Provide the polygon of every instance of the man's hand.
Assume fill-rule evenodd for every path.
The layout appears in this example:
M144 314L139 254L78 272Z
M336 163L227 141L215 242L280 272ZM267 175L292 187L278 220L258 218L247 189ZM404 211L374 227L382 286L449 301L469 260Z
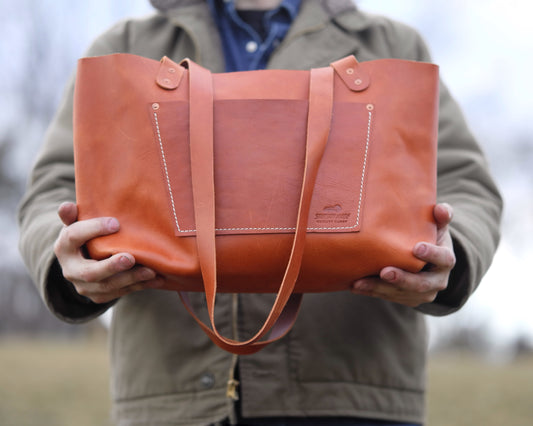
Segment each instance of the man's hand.
M81 221L77 221L77 206L73 203L64 203L59 207L58 214L65 225L54 245L54 251L60 264L65 278L72 283L79 294L88 298L96 303L105 303L129 293L148 288L156 288L162 285L162 281L157 279L155 271L145 267L135 265L135 259L130 253L119 253L100 261L84 258L82 247L88 241L96 237L116 233L119 229L119 222L113 218L98 218Z
M435 245L424 242L420 242L415 245L413 252L416 257L428 263L420 273L410 273L394 267L386 267L381 270L379 277L373 277L361 279L353 283L352 293L380 298L393 302L413 307L434 301L439 291L444 290L447 286L449 275L455 264L455 257L452 240L448 227L453 215L453 208L447 204L437 204L434 209L434 215L437 225L437 241Z

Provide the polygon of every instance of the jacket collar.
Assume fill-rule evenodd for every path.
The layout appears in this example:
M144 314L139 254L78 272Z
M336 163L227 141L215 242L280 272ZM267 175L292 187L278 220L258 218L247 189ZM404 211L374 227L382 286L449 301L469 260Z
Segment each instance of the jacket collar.
M342 15L347 12L352 12L357 9L352 0L303 0L303 3L312 2L319 2L329 18L334 18L346 21L345 24L349 26L351 30L360 30L366 28L369 24L362 14L359 16L360 20L347 22ZM190 6L199 5L206 2L206 0L149 0L153 7L162 12L167 12L173 9Z
M150 2L154 7L162 12L166 12L166 11L184 6L188 6L192 4L200 3L204 3L206 0L150 0Z
M300 11L283 42L281 48L274 52L269 63L269 68L307 69L315 67L326 66L331 62L349 54L357 54L360 44L359 39L355 34L364 30L369 27L370 21L367 15L359 11L351 0L303 0ZM224 69L221 43L217 32L212 30L215 26L206 0L150 0L153 6L168 17L175 24L194 36L193 41L196 53L192 59L215 72L220 72ZM316 32L325 32L321 37L315 37L310 36ZM313 55L305 54L311 51Z
M269 68L307 69L326 66L330 63L350 54L356 54L360 46L360 39L356 34L369 26L369 19L356 8L351 0L303 0L300 12L279 49L274 52L269 63Z

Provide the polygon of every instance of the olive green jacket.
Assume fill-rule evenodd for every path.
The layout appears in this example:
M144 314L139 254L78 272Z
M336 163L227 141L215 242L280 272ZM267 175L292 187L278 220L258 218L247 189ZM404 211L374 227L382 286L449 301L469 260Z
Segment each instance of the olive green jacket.
M283 340L254 355L240 357L238 365L243 416L355 416L414 422L423 422L427 340L424 314L443 315L459 310L476 287L489 266L498 241L501 200L488 171L486 161L465 123L462 114L446 88L441 86L438 168L438 199L454 206L455 217L451 228L458 260L447 289L440 294L435 302L414 309L376 299L342 293L306 295L295 327ZM228 377L234 374L232 356L215 347L185 311L176 295L165 291L149 290L128 295L117 301L114 307L110 344L111 352L113 411L119 425L200 425L232 416L233 402L226 395ZM61 201L75 201L72 143L72 87L70 83L58 112L47 133L45 143L31 176L27 193L20 207L21 252L46 304L58 317L70 322L80 322L95 318L111 305L97 305L83 300L64 279L53 253L53 244L62 226L56 212ZM352 53L362 61L386 57L430 61L426 47L417 33L408 27L384 18L363 14L348 1L332 0L304 0L299 14L286 37L272 55L269 68L306 69L323 66ZM161 9L159 13L143 19L122 21L97 39L88 51L87 56L126 52L157 59L167 55L176 61L188 56L216 73L224 70L220 39L204 0L159 1ZM244 338L263 320L272 300L270 296L242 295L234 304L231 295L221 295L217 300L217 320L223 333ZM238 309L237 328L232 327L232 318ZM201 306L200 294L195 302Z

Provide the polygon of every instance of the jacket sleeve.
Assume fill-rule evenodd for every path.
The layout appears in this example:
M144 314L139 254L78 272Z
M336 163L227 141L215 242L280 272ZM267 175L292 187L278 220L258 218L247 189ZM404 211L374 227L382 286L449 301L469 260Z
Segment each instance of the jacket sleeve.
M64 279L60 266L54 254L53 245L63 226L57 214L58 207L63 202L68 201L75 202L72 113L73 103L74 77L68 84L59 108L46 133L44 143L29 178L26 192L19 207L18 217L20 230L19 249L32 278L48 308L60 319L73 323L86 321L96 317L107 310L113 303L95 304L88 299L77 294L72 284ZM87 52L87 56L103 55L121 50L120 37L113 37L99 38ZM118 28L113 28L112 33L119 33Z
M452 271L447 288L439 294L434 302L419 307L420 311L434 315L443 315L454 312L462 306L477 287L490 265L499 242L502 201L500 194L490 174L486 158L466 124L461 111L445 85L441 83L437 183L437 201L449 203L454 208L454 216L450 227L456 258L456 265Z
M465 121L462 111L445 84L441 82L440 89L438 147L437 170L437 202L450 204L454 210L453 220L450 226L457 262L451 274L447 289L439 293L434 302L420 306L418 310L431 315L445 315L456 311L462 306L477 287L492 262L500 237L500 224L502 209L502 199L490 172L487 161L482 150ZM430 62L431 58L423 40L415 31L410 30L402 48L410 48L410 53L403 52L402 56L421 61Z

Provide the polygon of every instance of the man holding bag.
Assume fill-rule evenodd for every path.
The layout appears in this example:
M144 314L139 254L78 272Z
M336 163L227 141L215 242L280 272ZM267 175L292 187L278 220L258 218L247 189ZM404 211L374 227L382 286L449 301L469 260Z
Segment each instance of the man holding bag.
M235 358L215 347L167 292L156 290L163 284L155 271L137 264L131 253L120 253L98 262L84 257L83 245L92 238L117 232L121 226L117 218L101 218L79 221L75 201L72 150L72 86L51 126L20 210L21 250L48 307L59 317L70 322L88 321L115 305L111 335L113 411L118 425L166 424L205 425L212 423L281 425L286 424L423 424L424 418L425 365L427 340L423 314L443 315L456 311L466 302L489 266L498 241L501 200L488 171L484 157L465 124L462 114L446 88L441 86L438 165L438 203L433 211L439 234L435 245L422 241L413 246L414 255L429 265L416 275L391 266L383 269L380 276L356 280L351 293L306 294L296 326L285 338L254 355ZM119 23L95 41L86 56L125 52L156 59L166 55L177 62L187 56L214 72L275 68L306 69L325 65L352 53L361 61L390 57L430 62L423 40L410 28L381 17L364 14L349 1L319 0L250 1L152 0L159 13L147 18ZM238 337L268 313L269 296L248 294L235 298L224 293L216 298L223 332ZM201 294L192 301L200 305Z

